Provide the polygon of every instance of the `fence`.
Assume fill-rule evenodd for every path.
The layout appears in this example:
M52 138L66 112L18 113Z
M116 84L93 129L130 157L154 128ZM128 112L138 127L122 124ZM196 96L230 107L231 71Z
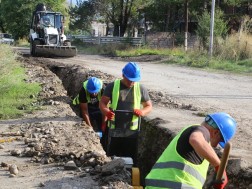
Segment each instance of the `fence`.
M146 37L89 37L82 35L76 35L68 36L69 40L79 39L84 42L86 43L99 44L109 44L116 43L129 44L135 46L140 46L146 44L151 47L162 48L172 48L178 45L182 45L185 41L182 41L184 36L180 33L160 32L156 32L154 33L148 33L147 32ZM192 48L195 46L196 40L197 40L195 35L188 35L188 48Z
M71 35L73 36L68 36L68 37L70 40L79 39L84 42L86 43L99 44L109 44L116 43L129 44L135 46L139 46L143 45L144 41L143 41L142 37L89 37L81 35Z

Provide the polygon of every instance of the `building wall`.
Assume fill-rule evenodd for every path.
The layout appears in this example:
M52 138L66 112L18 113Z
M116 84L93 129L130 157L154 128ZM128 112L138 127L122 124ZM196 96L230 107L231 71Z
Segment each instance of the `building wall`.
M92 25L92 31L93 29L92 35L96 37L99 36L106 36L106 29L107 27L105 23L100 23L96 21L93 21L91 25Z

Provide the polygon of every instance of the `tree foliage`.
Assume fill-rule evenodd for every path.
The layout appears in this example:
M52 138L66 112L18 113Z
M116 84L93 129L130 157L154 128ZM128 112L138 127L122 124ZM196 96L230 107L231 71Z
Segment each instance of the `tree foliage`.
M248 3L250 1L246 0L224 0L224 4L225 3L228 5L235 6L239 6L244 3Z
M207 48L207 43L209 42L210 28L211 17L209 12L206 11L202 14L203 15L198 17L198 27L196 32L198 37L204 48ZM223 18L223 12L219 9L218 8L215 12L214 25L214 32L213 34L215 38L218 37L223 37L228 34L227 33L228 28L227 25L227 20L226 22Z
M126 32L129 25L133 25L137 24L137 18L140 12L139 10L143 9L147 6L153 1L151 0L97 0L97 7L100 11L100 15L104 17L105 18L105 22L108 23L108 22L112 23L114 27L114 31L113 35L116 36L124 36L125 32Z
M178 31L183 32L185 22L185 2L188 1L188 10L189 22L195 22L197 18L206 16L204 12L211 10L211 1L207 0L78 0L76 6L71 8L69 12L66 7L67 5L66 0L43 0L43 3L52 8L52 10L61 12L66 16L71 15L70 26L70 30L85 30L91 32L90 28L92 21L96 20L107 24L107 31L112 23L114 30L113 36L123 36L127 31L130 36L130 30L133 33L134 28L139 28L140 23L144 26L146 26L146 22L154 31L160 31L169 32ZM29 27L33 11L38 3L41 3L41 0L0 0L0 30L3 32L11 32L15 38L21 38L27 36L29 32ZM230 10L229 8L233 6L239 7L239 12L234 10L232 14L237 18L237 24L234 24L239 27L240 18L251 11L251 0L220 0L216 2L216 8L219 7L221 9ZM199 27L203 27L203 23L199 23ZM215 27L216 29L220 27Z
M152 24L152 29L156 31L157 30L163 32L173 32L179 29L179 31L183 25L184 27L185 15L185 0L165 0L161 1L159 0L155 0L152 4L145 9L147 21ZM189 12L188 13L189 21L193 22L194 21L195 23L196 17L197 15L201 15L208 6L209 8L209 1L205 0L204 1L200 0L188 0L188 8Z
M74 7L70 7L69 11L70 19L70 29L74 31L79 30L85 31L89 33L91 33L91 24L96 14L95 6L95 2L91 1L77 1L77 3Z
M29 33L29 27L32 17L32 13L35 9L36 5L42 1L36 0L1 0L0 7L0 28L2 28L2 30L10 33L17 39L26 37ZM59 11L66 15L66 0L44 0L43 2L46 6L50 7L55 11Z

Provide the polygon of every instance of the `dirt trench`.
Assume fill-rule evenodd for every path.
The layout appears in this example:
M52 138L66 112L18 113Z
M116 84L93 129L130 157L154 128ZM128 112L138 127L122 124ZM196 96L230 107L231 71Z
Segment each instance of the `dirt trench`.
M39 184L46 188L61 188L55 185L64 182L62 183L70 183L71 187L84 188L100 188L104 187L113 188L130 188L130 177L129 172L124 169L120 168L115 172L111 173L103 172L101 167L105 166L111 162L110 158L105 156L100 144L98 138L93 131L83 126L79 117L74 113L75 109L71 106L71 99L77 95L81 87L83 81L90 76L95 76L104 80L105 84L115 79L114 77L96 70L91 70L81 66L62 64L42 58L37 58L25 57L23 61L26 67L36 66L38 74L44 73L48 73L53 80L49 81L48 77L42 82L44 87L43 94L41 94L40 104L49 105L47 108L54 108L43 116L43 120L40 118L36 120L29 120L35 122L35 124L29 123L16 124L27 130L26 135L32 135L37 131L41 132L42 127L45 128L44 121L46 128L43 132L47 130L49 137L51 131L64 136L60 143L61 148L57 148L57 152L51 148L57 140L52 136L50 144L46 143L47 147L41 153L45 156L36 156L28 150L26 154L32 156L32 162L47 164L57 163L59 167L64 165L73 159L80 172L74 172L74 177L78 183L83 184L83 178L88 178L93 175L89 182L85 181L86 185L77 185L68 180L63 180L59 178L57 182L53 186L52 182L47 181ZM142 184L145 177L157 159L176 133L162 126L166 122L160 118L150 119L147 117L142 120L139 142L138 167L140 167ZM242 160L238 157L234 157L229 160L228 166L229 184L227 188L252 188L251 179L251 167L246 166L246 161ZM155 91L149 91L154 105L161 105L173 109L186 109L190 111L196 110L192 105L182 105L170 97ZM32 80L36 82L36 74L31 71L27 74L35 76ZM114 166L121 163L114 162ZM54 127L56 123L59 127ZM217 152L221 155L221 150ZM54 74L49 73L51 70ZM51 116L55 117L52 120Z
M173 131L158 126L165 121L159 118L153 119L143 118L141 124L141 132L139 138L138 160L137 165L138 163L141 173L141 180L142 186L144 183L144 179L147 174L157 159L164 149L168 144L175 134ZM77 95L79 91L82 86L82 82L86 80L89 77L94 76L99 78L104 81L105 85L115 79L114 77L105 73L95 70L90 70L77 65L71 66L63 64L59 64L58 62L47 62L43 59L36 59L37 62L41 62L39 64L47 67L61 79L63 85L67 92L68 96L72 99ZM164 104L168 107L172 107L175 108L179 106L178 104L170 99L170 97L166 97L169 99L160 102L161 95L154 91L150 91L151 98L156 102ZM78 107L71 106L76 115L79 115L79 111ZM158 142L153 143L151 138L161 138ZM185 104L184 106L180 108L185 108ZM188 106L189 109L193 107ZM145 147L148 146L148 148Z
M144 177L146 176L157 159L175 135L176 133L172 130L162 127L162 125L166 122L160 118L150 119L146 118L142 119L141 129L141 133L139 137L138 161L137 163L141 171L141 179L143 185L144 183ZM91 76L94 76L102 79L105 84L110 82L116 79L112 76L97 70L91 70L81 66L77 65L72 66L65 64L60 64L57 62L48 62L47 67L53 72L61 79L65 89L67 90L69 96L72 98L78 93L82 83L86 79ZM246 160L242 160L238 157L230 157L228 169L230 182L229 183L228 188L252 188L252 184L251 180L252 176L251 167L246 167ZM156 91L149 90L151 98L154 104L160 106L158 105L164 106L171 109L185 109L189 111L195 111L197 108L190 104L181 104L171 97ZM217 148L216 150L220 157L222 153L221 149Z

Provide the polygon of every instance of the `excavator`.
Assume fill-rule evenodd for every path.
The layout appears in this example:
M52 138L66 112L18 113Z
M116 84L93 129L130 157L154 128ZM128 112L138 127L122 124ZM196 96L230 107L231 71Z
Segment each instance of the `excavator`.
M30 43L30 52L32 56L53 57L72 57L77 55L77 49L75 46L71 46L71 42L66 37L64 33L64 16L59 12L55 12L51 10L47 10L46 6L41 3L36 6L35 12L34 10L30 27L29 41Z

